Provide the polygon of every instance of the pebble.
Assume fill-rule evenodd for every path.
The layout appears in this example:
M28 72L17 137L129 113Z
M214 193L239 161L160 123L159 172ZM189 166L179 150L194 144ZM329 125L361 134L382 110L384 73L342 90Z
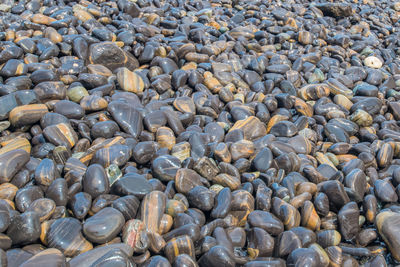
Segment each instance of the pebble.
M59 146L60 145L64 146L70 149L71 148L75 145L78 140L78 136L77 134L70 125L71 124L63 123L58 123L58 124L47 126L47 127L43 129L43 134L49 141L55 145Z
M84 113L84 109L79 105L71 101L63 100L57 102L54 106L54 112L62 115L68 118L69 119L79 119L83 117Z
M29 152L28 154L25 150L19 149L14 149L16 150L11 150L11 151L0 154L0 164L1 168L0 177L2 182L9 182L18 172L29 160Z
M21 265L19 266L26 267L30 267L40 265L44 265L54 267L60 266L64 266L68 263L66 263L66 259L65 257L60 250L52 248L48 249L46 249L38 253L25 262Z
M108 120L106 121L101 121L96 123L92 126L90 134L94 139L99 138L112 138L116 132L120 130L120 129L117 123L113 121Z
M101 42L90 45L88 56L89 56L89 60L91 64L99 64L104 66L112 71L116 70L118 68L125 67L129 70L135 69L139 66L138 61L135 57L128 52L126 52L119 47L113 42Z
M91 164L86 170L85 176L83 177L82 182L82 186L84 191L92 196L93 200L94 199L102 194L107 194L109 191L110 187L109 182L109 178L108 178L105 170L101 165L97 164Z
M121 101L116 101L109 104L107 109L122 129L130 134L134 137L138 137L143 129L142 116L134 107L125 103Z
M376 218L376 222L377 228L384 241L387 242L389 248L394 258L398 261L400 258L399 250L397 249L400 244L400 240L398 234L397 235L400 221L400 217L398 213L393 212L389 211L385 211L378 214Z
M105 255L110 253L111 251L111 254L116 254L120 251L125 254L129 257L133 255L133 249L129 246L125 244L121 243L117 243L115 244L110 244L106 246L99 246L94 249L91 250L76 256L72 258L69 262L70 265L73 266L81 265L86 266L90 266Z
M265 211L253 211L253 212L249 214L249 218L248 219L251 226L256 227L262 228L270 234L274 236L276 236L280 234L284 229L283 223L274 215L269 212Z
M50 199L43 198L39 198L32 202L26 211L30 211L35 212L39 215L40 222L42 222L46 220L52 216L55 211L56 207L56 205L54 201Z
M344 17L351 16L353 13L352 7L347 3L322 3L315 6L319 9L325 14L329 16L338 17Z
M139 94L143 92L144 88L144 83L142 79L139 75L134 72L129 71L129 69L125 68L120 68L117 74L117 80L121 88L126 91L136 93L134 94Z
M80 254L90 250L93 248L93 245L83 237L81 230L82 228L81 224L78 219L70 218L60 218L53 222L50 226L47 233L42 233L42 235L46 234L46 242L50 248L55 248L59 250L67 257L73 257Z
M379 58L373 56L369 56L364 59L364 62L365 66L376 69L380 69L383 65L383 64Z
M83 232L86 238L90 241L95 243L102 244L112 240L121 230L125 222L125 220L121 212L115 209L110 207L106 207L85 221L83 225Z
M150 183L146 180L146 178L141 175L133 173L132 174L128 174L118 179L113 185L111 189L112 191L113 192L117 194L122 196L127 195L133 195L138 198L141 199L151 192L152 188Z
M16 245L21 244L27 244L35 242L39 238L40 234L40 221L39 214L33 211L27 211L22 214L15 216L11 221L7 231L7 235L11 238L12 244Z
M30 104L32 105L27 105L16 107L12 109L9 115L10 123L15 127L19 127L24 126L38 122L48 110L46 106L42 104Z

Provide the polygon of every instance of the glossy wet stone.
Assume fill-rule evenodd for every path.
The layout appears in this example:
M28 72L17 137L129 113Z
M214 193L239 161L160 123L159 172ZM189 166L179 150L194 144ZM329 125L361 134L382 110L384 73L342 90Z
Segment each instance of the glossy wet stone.
M50 227L46 236L47 242L49 247L58 249L63 252L64 255L68 257L72 257L92 249L93 247L91 243L84 238L81 232L82 227L80 222L76 219L72 218L61 218L52 223Z
M40 265L55 266L66 266L66 259L65 257L60 250L52 248L48 249L46 249L35 255L21 265L27 267Z
M143 203L140 210L141 218L147 230L152 232L156 232L156 233L160 231L160 224L162 217L164 209L165 211L166 202L166 198L165 194L159 191L152 191L143 199Z
M314 231L319 229L320 227L321 221L320 223L320 218L317 213L314 206L311 201L306 200L303 205L301 213L302 219L301 217L301 222L302 226L303 226Z
M0 248L3 250L8 250L12 245L12 241L10 237L9 237L5 234L0 234L0 242L1 240L0 244L1 246Z
M59 123L59 124L47 126L43 131L44 136L52 143L56 145L63 145L69 148L71 148L75 145L78 140L78 137L76 133L69 124L63 123Z
M106 264L127 264L125 265L133 264L132 260L131 260L129 255L123 251L119 249L115 249L115 250L110 251L103 256L99 259L94 262L95 265Z
M164 249L167 256L170 262L173 262L179 254L186 254L193 258L195 255L194 247L193 242L189 236L183 236L171 239L166 245Z
M384 180L377 180L374 185L376 196L379 200L386 202L397 202L398 198L398 195L394 193L394 188L392 184L388 181Z
M273 236L275 236L282 232L284 229L282 222L274 215L271 213L264 211L252 211L254 212L250 213L248 219L250 224L254 227L259 227L263 229Z
M130 134L134 137L138 137L143 129L142 116L135 108L127 104L122 102L117 101L115 102L111 102L108 106L108 110L111 114L115 120L124 131Z
M251 140L258 138L256 137L261 137L266 134L266 129L259 119L253 116L251 116L246 119L237 121L229 131L233 131L237 129L241 129L243 132L246 139Z
M16 173L29 161L29 154L25 151L20 149L16 149L2 154L0 156L1 175L1 179L3 182L7 182L11 180Z
M111 188L112 192L122 196L127 195L133 195L138 198L141 199L146 196L150 191L151 193L152 188L150 184L147 180L146 178L141 175L133 173L124 176L120 178L115 182Z
M82 86L76 86L69 88L67 91L67 95L70 100L77 103L80 102L81 99L89 95L86 89Z
M255 149L254 144L250 141L245 140L241 140L232 144L230 148L230 153L232 157L232 160L235 161L239 159L240 158L247 158L251 156L255 151Z
M180 254L182 255L178 255L175 259L172 266L196 266L197 264L191 257L186 254Z
M359 230L358 225L359 223L358 218L360 213L358 208L355 202L350 202L345 205L341 209L338 214L338 220L342 236L346 239L351 239L355 237Z
M0 149L0 155L5 154L3 153L9 152L15 150L20 150L18 149L24 150L29 153L31 152L31 149L32 147L28 140L22 136L20 135L16 135L18 136L12 136L17 138L9 139L5 140L3 143L4 146Z
M42 104L32 104L30 105L26 105L17 107L12 110L11 109L10 116L9 114L11 124L15 127L19 127L31 124L33 124L40 120L40 119L44 114L48 112L48 110L46 106Z
M231 192L229 188L225 188L221 190L215 198L215 205L210 215L214 218L224 218L230 210L230 208L232 197Z
M187 194L190 190L197 186L201 186L202 184L200 175L194 171L190 169L183 168L178 170L175 177L175 184L177 191L183 193Z
M100 195L108 192L110 188L109 181L106 172L102 166L98 164L91 164L86 170L85 176L84 177L82 181L83 190L87 193L91 195L93 199Z
M68 123L68 119L64 116L60 114L51 112L50 113L46 113L41 119L40 122L41 126L43 129L47 127L47 126L54 125L60 123Z
M0 195L2 198L3 199L13 200L15 196L18 189L19 188L10 183L3 183L0 187Z
M272 126L272 127L269 133L274 135L278 137L290 137L296 134L297 132L298 131L296 126L292 123L288 121L281 121Z
M334 205L341 207L348 202L349 202L349 198L347 194L345 193L343 185L336 181L326 181L321 184L321 191L325 193L328 197L329 201Z
M37 186L31 185L22 188L17 191L15 198L15 205L18 210L22 212L26 211L26 209L30 206L32 202L36 200L36 199L43 198L43 192L41 188Z
M132 56L129 52L125 52L115 44L111 42L102 42L104 43L99 43L91 45L89 51L89 60L91 64L99 64L103 65L112 71L116 69L121 67L125 67L132 70L138 67L138 62L136 58Z
M148 130L152 132L156 132L159 127L166 125L167 121L165 116L163 112L159 110L157 111L153 111L147 114L146 115L143 120L144 125L147 129Z
M37 183L41 185L48 186L53 182L56 177L57 173L54 162L52 160L48 159L43 159L38 166L35 171L35 179Z
M175 99L173 104L175 108L179 111L186 113L195 113L195 105L192 99L188 97L180 97Z
M53 200L57 206L64 206L67 204L68 198L68 194L67 196L68 190L68 186L66 180L62 178L56 178L50 185L47 189L45 193L46 197L47 197Z
M3 265L12 266L19 266L33 256L33 254L21 249L11 249L7 251L5 260L3 257L2 255L2 261L6 264Z
M393 255L393 256L397 261L400 257L399 252L397 248L399 245L398 226L399 228L399 217L397 213L390 212L390 211L379 213L376 219L376 224L379 232L382 237L387 243L390 250Z
M176 143L176 141L174 133L170 128L165 127L161 127L157 130L156 135L156 140L160 145L161 147L169 149L172 149L173 147Z
M29 211L37 213L39 216L40 222L42 222L46 220L51 217L54 212L55 212L56 206L55 202L53 200L45 198L40 198L32 202L26 211L29 212Z
M99 96L95 95L90 95L92 96L86 96L81 99L80 104L85 111L85 112L89 112L98 111L102 110L107 107L108 103L105 99Z
M92 162L100 165L106 168L113 164L120 166L124 165L127 162L131 155L131 152L128 146L122 145L111 145L113 146L102 148L98 150L97 150L93 157Z
M215 193L212 191L203 186L197 186L193 188L187 193L187 194L189 202L192 206L204 211L208 211L212 209L214 202Z
M132 195L128 195L128 196L121 197L113 201L112 205L111 206L116 209L120 211L124 216L126 221L135 218L139 208L140 202L136 197Z
M69 264L73 266L75 265L79 265L90 266L105 255L111 252L116 250L121 251L127 255L128 256L132 256L133 252L133 249L127 245L122 243L116 243L114 244L110 244L106 246L101 246L97 247L94 249L81 254L74 257L69 261Z
M129 69L125 68L120 68L117 74L117 80L122 89L126 91L135 93L139 93L143 92L144 87L144 83L140 75L139 75L134 72L129 71Z
M70 119L79 119L83 117L84 113L84 112L83 108L79 105L70 101L62 100L58 102L57 102L54 107L54 112L61 114Z
M99 137L108 138L112 138L116 132L120 130L120 129L117 123L113 121L102 121L93 125L93 126L91 129L91 135L94 139Z
M122 237L123 242L131 247L137 252L142 252L146 250L148 248L149 244L149 237L147 233L144 229L144 226L142 221L136 219L132 219L132 220L127 221L123 228Z
M287 260L288 264L306 264L312 266L319 266L320 262L319 261L319 256L316 252L311 249L305 248L299 248L291 252Z
M11 220L11 217L5 204L3 203L2 207L1 205L0 216L0 231L3 232L7 229L10 224Z
M264 148L258 152L256 156L253 160L252 163L257 170L260 171L264 172L268 170L271 165L273 160L273 156L271 150L268 148Z
M357 240L361 246L365 246L369 244L371 242L377 238L377 232L373 229L365 229L361 231L360 231L357 237Z
M89 211L92 203L92 199L91 195L85 192L80 192L75 194L69 199L69 203L68 203L75 217L81 219L85 218L85 217Z
M338 126L333 124L328 123L324 129L324 130L330 141L337 143L338 142L343 142L347 143L350 141L348 133Z
M101 210L97 213L85 221L83 225L83 232L87 239L95 243L104 243L111 240L118 234L122 227L125 221L123 215L118 210L108 207ZM112 217L112 220L108 219Z
M30 212L28 211L24 213L13 218L11 222L10 226L7 231L7 235L11 238L13 245L22 244L29 244L35 242L39 238L40 234L40 219L39 215L35 212Z
M270 235L264 230L260 228L256 227L253 227L248 234L248 253L253 257L258 254L258 256L263 257L273 256L272 255L273 249L275 245L275 242L272 236Z
M163 156L161 156L156 158L153 162L152 168L154 173L154 176L158 178L163 181L167 181L174 180L177 172L180 167L181 167L181 163L178 158L173 156L167 155Z

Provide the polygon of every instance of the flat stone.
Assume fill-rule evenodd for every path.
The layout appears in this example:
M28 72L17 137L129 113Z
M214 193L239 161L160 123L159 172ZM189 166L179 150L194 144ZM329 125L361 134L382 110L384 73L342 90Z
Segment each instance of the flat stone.
M129 70L133 70L139 67L139 64L136 58L128 52L126 52L120 48L114 43L110 42L100 42L102 43L91 44L89 51L89 60L91 64L98 64L102 65L106 67L112 71L116 70L117 68L124 67L128 68Z

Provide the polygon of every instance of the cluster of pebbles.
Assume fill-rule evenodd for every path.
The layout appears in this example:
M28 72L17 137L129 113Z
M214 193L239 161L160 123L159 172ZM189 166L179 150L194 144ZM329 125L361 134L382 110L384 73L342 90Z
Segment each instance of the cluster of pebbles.
M362 266L388 266L400 261L400 3L389 0L356 0L345 2L246 0L114 0L75 1L65 0L4 0L0 7L0 266L149 266L201 267Z

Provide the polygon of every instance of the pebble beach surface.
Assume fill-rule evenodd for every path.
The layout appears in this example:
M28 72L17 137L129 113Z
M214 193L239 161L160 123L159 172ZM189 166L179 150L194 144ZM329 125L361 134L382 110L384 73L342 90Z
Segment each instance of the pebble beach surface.
M295 266L322 267L357 266L372 267L395 266L400 260L400 2L381 0L324 1L278 0L93 0L0 0L0 267L93 267L118 266L134 267L276 267Z

